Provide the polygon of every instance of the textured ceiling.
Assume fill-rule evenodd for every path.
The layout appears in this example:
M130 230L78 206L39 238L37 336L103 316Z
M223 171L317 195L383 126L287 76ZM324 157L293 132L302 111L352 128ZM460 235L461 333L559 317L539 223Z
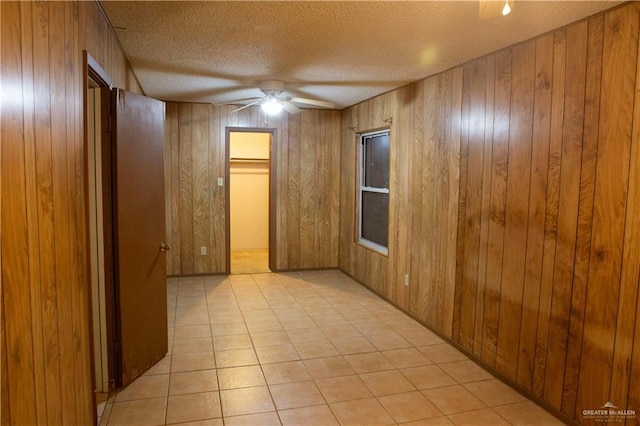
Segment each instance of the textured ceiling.
M589 16L620 3L611 1L531 1L517 0L510 16L478 20L478 1L327 1L254 1L153 2L101 1L102 5L147 95L163 100L201 102L220 104L263 95L256 87L261 80L283 80L286 84L285 95L330 101L342 108L518 42Z

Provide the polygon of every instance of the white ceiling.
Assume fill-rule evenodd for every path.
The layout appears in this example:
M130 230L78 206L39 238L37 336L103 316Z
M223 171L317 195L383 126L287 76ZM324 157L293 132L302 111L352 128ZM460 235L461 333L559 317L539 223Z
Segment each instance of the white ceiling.
M223 1L177 2L149 1L135 2L102 0L101 4L109 18L146 94L162 100L199 102L222 104L243 98L259 97L263 94L256 88L260 81L276 79L286 82L285 95L330 101L343 108L489 53L592 15L622 2L606 1L533 1L517 0L510 16L482 20L478 19L478 1Z

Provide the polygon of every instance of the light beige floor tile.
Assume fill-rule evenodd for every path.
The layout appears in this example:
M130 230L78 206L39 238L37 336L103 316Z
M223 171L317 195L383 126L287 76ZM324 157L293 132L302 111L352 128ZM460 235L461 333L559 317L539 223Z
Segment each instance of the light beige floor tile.
M418 347L445 343L443 339L438 336L434 333L426 329L422 331L410 332L406 332L400 333L406 340L414 346Z
M266 319L250 320L246 320L246 324L247 328L251 334L259 333L263 332L284 330L282 326L278 320L274 318L275 319Z
M167 404L167 397L153 398L130 401L117 402L113 404L108 420L108 426L153 425L165 424L165 415Z
M400 369L432 364L430 360L415 348L408 348L404 349L399 349L381 352L395 367Z
M293 343L296 349L302 359L306 359L326 357L335 356L339 355L339 353L330 341L327 340L323 341L317 341L305 342Z
M169 280L167 293L171 311L168 332L172 354L146 373L146 377L172 372L167 390L169 397L198 395L216 390L221 384L219 408L225 416L224 425L265 425L292 424L303 426L336 424L336 416L345 424L404 424L408 425L469 424L502 424L502 417L512 416L515 422L541 418L540 424L552 417L533 404L521 406L526 399L494 378L437 335L378 297L338 270L236 275L225 277L191 277ZM210 418L190 422L196 424L221 426L222 418ZM115 404L108 401L102 419L105 424ZM448 406L448 417L440 414L438 404ZM163 418L158 424L178 419L174 401L173 419ZM532 411L524 417L516 411ZM197 409L185 416L196 416ZM274 397L280 412L275 412ZM221 410L224 403L229 410Z
M214 349L216 351L220 351L236 349L246 349L254 347L251 340L249 334L238 334L236 335L215 336L213 339Z
M211 330L209 324L201 324L197 325L180 326L174 328L174 340L190 339L204 337L211 337Z
M201 370L185 372L172 373L170 378L169 395L206 392L218 390L218 383L216 371L217 370L212 369L208 370Z
M372 353L350 355L345 355L344 357L347 362L356 373L367 373L387 370L391 370L395 368L383 355L378 352L374 352Z
M465 360L468 359L464 354L456 349L452 346L448 344L444 343L445 344L440 344L425 346L418 347L418 351L419 350L433 362L438 364L442 363Z
M270 346L278 345L291 344L291 342L287 334L283 331L270 331L266 332L251 333L251 339L255 347Z
M260 309L256 310L249 310L243 312L243 316L246 322L252 321L269 320L276 320L276 316L271 309Z
M375 396L379 396L414 391L417 389L398 371L394 369L389 371L385 371L362 374L359 376L373 394Z
M275 363L299 360L300 356L293 345L288 344L286 345L259 347L255 349L261 364Z
M280 321L285 318L306 317L310 320L311 319L306 312L301 306L294 302L289 306L285 307L273 308L273 311ZM316 324L312 322L313 326Z
M563 423L531 401L525 401L497 407L493 407L495 411L512 424L516 426L549 426L562 425Z
M450 386L424 390L422 392L430 400L446 415L486 408L485 404L483 403L461 385L453 385L455 386Z
M115 398L115 402L141 399L157 397L166 397L168 393L169 381L169 375L165 374L163 375L156 375L142 376L135 380L125 388L118 392Z
M371 393L358 376L352 375L351 376L333 377L334 378L317 379L316 382L327 402L331 403L336 402L353 400L367 398L372 396Z
M211 326L212 336L234 335L239 334L247 334L248 332L244 322L234 322L232 323L212 323Z
M336 377L355 374L353 370L342 356L336 356L334 357L318 358L305 360L304 363L309 372L314 379L333 377Z
M331 408L341 425L365 425L369 426L380 425L390 425L395 423L386 411L375 398L369 398L360 400L341 402L330 404Z
M280 426L281 424L280 420L276 412L267 412L265 413L261 413L244 415L224 418L225 426Z
M454 424L464 426L486 425L497 426L508 426L512 424L491 409L485 409L449 415L449 418Z
M248 414L252 414L271 411L275 411L275 407L272 400L268 387L264 386L262 387L256 387L225 390L220 391L222 407L225 417L230 416L236 416Z
M378 321L376 322L366 323L352 324L356 329L366 337L369 337L381 334L394 333L392 329L383 323L384 322Z
M492 379L490 380L468 383L463 386L490 407L509 404L526 400L525 397L497 379Z
M273 385L269 386L273 399L278 410L311 406L326 403L314 381L305 381L303 382L297 382Z
M471 360L465 360L463 361L459 361L448 363L442 363L438 366L459 383L467 383L491 379L495 377Z
M412 347L412 345L401 336L393 331L392 332L383 334L378 334L367 336L368 339L378 350L383 351Z
M337 426L339 424L328 405L316 405L318 406L313 406L297 408L287 410L279 411L280 417L284 426L303 426L301 425L311 426L315 425L320 426Z
M169 374L171 365L171 355L167 355L155 364L148 370L143 374L146 375Z
M330 339L343 339L355 337L363 338L364 336L352 325L331 325L327 326L324 326L320 328L323 334Z
M216 364L218 368L224 368L241 366L254 365L259 363L254 350L255 349L250 348L246 349L235 349L223 351L215 351Z
M309 380L311 377L305 365L302 361L290 361L292 362L287 362L267 364L261 365L266 379L267 384L271 385L285 383Z
M191 353L212 352L213 350L212 340L211 337L200 337L196 338L191 338L187 339L175 340L174 341L172 349L172 355L175 355L183 353Z
M456 381L445 373L442 369L435 365L428 365L426 366L414 367L400 370L416 388L421 390L442 387L456 384Z
M190 354L180 354L172 356L171 365L171 373L186 371L203 370L211 369L216 367L213 353L192 353Z
M262 370L259 365L252 365L250 366L228 368L224 368L218 369L218 378L220 389L231 389L248 387L261 386L266 385Z
M205 393L200 393L180 395L173 395L168 398L167 413L167 423L176 423L208 419L221 417L221 410L218 392L207 392Z
M400 426L441 426L454 425L446 416L442 416L428 419L424 419L405 423L401 423ZM473 425L476 426L489 426L487 425Z
M443 413L434 406L422 393L416 391L414 392L396 394L378 397L378 400L395 421L399 423L419 420L441 416Z
M189 422L182 422L175 425L186 426L224 426L224 424L222 418L217 418L213 419L201 420Z
M310 316L306 315L305 311L303 316L279 317L279 321L285 330L293 330L311 328L317 328L317 326Z
M343 316L338 313L333 314L312 316L313 321L320 327L329 326L343 325L347 325L350 323Z
M334 338L330 340L336 348L341 354L345 355L372 352L376 352L377 350L365 337L361 337L353 336L355 337Z
M320 328L315 327L313 328L296 329L286 330L287 334L293 343L298 343L314 341L328 341L327 337L321 332Z
M216 324L218 334L223 328L222 324L244 323L244 320L239 308L236 310L231 310L221 311L216 308L209 305L209 315L211 324Z

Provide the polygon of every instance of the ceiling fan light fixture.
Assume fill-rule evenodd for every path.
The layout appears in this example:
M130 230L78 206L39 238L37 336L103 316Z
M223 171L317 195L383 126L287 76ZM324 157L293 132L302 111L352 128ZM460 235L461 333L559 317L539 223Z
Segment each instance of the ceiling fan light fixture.
M508 15L511 11L511 8L509 4L509 0L505 0L505 4L502 10L502 15L504 16Z
M262 103L261 106L262 110L268 115L276 115L280 113L282 111L283 107L281 103L276 99L275 98L271 98Z

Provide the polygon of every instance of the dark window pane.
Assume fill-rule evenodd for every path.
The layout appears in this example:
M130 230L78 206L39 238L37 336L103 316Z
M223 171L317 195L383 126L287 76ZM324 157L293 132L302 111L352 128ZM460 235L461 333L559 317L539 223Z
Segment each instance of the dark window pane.
M382 246L387 247L388 241L388 194L381 193L362 191L362 238L369 240Z
M364 138L364 145L364 186L380 188L389 188L389 135L385 134L377 136Z

